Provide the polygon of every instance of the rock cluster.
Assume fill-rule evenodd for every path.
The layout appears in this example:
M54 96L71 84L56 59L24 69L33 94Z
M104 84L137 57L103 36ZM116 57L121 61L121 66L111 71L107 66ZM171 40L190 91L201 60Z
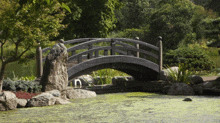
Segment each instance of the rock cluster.
M13 92L7 91L2 92L0 95L0 111L2 111L13 110L17 108L32 107L38 107L54 105L61 104L67 104L72 103L68 100L70 99L77 98L89 98L96 97L96 93L92 91L85 90L79 89L67 88L69 89L66 89L61 92L58 90L47 91L40 94L31 98L32 99L18 99Z

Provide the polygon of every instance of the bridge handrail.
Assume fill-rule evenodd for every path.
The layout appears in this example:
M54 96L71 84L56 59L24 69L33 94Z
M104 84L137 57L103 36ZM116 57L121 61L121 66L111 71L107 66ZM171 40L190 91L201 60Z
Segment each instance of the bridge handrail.
M78 58L81 57L83 55L85 55L89 53L94 52L101 50L110 50L113 48L110 46L107 46L103 47L99 47L87 50L88 51L84 51L80 53L73 55L69 57L68 56L68 61L72 61L76 59L76 58L80 59ZM129 51L133 50L132 51L140 52L155 58L157 59L159 58L158 55L156 55L148 51L142 50L143 49L138 49L130 47L115 46L115 49L126 50L131 50ZM95 53L95 57L97 57L100 55L96 55ZM78 61L82 61L80 60L82 59L78 60Z
M95 43L106 42L118 41L122 41L134 43L143 45L153 49L159 51L159 47L157 47L148 43L136 40L131 39L119 38L103 38L101 39L90 40L86 42L84 42L82 43L72 47L68 49L68 52L76 50L76 48L81 48L86 45L91 45Z

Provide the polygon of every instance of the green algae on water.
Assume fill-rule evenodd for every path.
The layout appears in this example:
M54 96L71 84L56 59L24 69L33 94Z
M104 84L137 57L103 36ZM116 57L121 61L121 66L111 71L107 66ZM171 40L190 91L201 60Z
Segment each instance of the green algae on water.
M104 94L98 95L94 98L84 99L77 99L69 100L73 103L65 105L57 105L45 107L22 108L15 110L9 111L5 111L0 112L0 122L19 122L23 123L30 122L68 122L80 123L93 122L107 122L114 123L118 122L122 123L133 122L194 122L198 123L203 122L220 122L220 97L189 96L173 96L156 94L152 93L136 92L132 92L130 93L124 93ZM190 102L181 101L185 98L190 98L194 100Z

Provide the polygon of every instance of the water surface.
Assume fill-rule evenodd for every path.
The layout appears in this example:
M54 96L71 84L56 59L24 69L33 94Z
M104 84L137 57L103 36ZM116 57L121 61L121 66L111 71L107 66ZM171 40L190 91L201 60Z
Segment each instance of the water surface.
M72 122L77 123L94 122L133 123L157 122L161 123L180 122L194 122L198 123L205 122L220 122L220 97L194 96L173 96L156 94L152 93L136 92L129 93L103 94L99 95L95 98L85 99L75 99L70 101L73 103L66 105L59 105L44 107L24 108L10 111L0 112L0 122L64 122ZM187 97L191 98L193 101L189 102L181 101Z

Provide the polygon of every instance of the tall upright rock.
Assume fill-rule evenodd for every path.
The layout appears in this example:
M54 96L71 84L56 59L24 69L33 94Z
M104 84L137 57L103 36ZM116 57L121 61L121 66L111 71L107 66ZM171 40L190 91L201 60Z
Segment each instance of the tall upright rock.
M59 43L53 46L49 54L47 55L43 69L43 74L40 83L42 86L42 90L43 92L52 90L57 89L55 90L60 90L60 91L67 88L68 84L68 79L67 66L67 62L68 54L67 49L63 43L62 39Z

